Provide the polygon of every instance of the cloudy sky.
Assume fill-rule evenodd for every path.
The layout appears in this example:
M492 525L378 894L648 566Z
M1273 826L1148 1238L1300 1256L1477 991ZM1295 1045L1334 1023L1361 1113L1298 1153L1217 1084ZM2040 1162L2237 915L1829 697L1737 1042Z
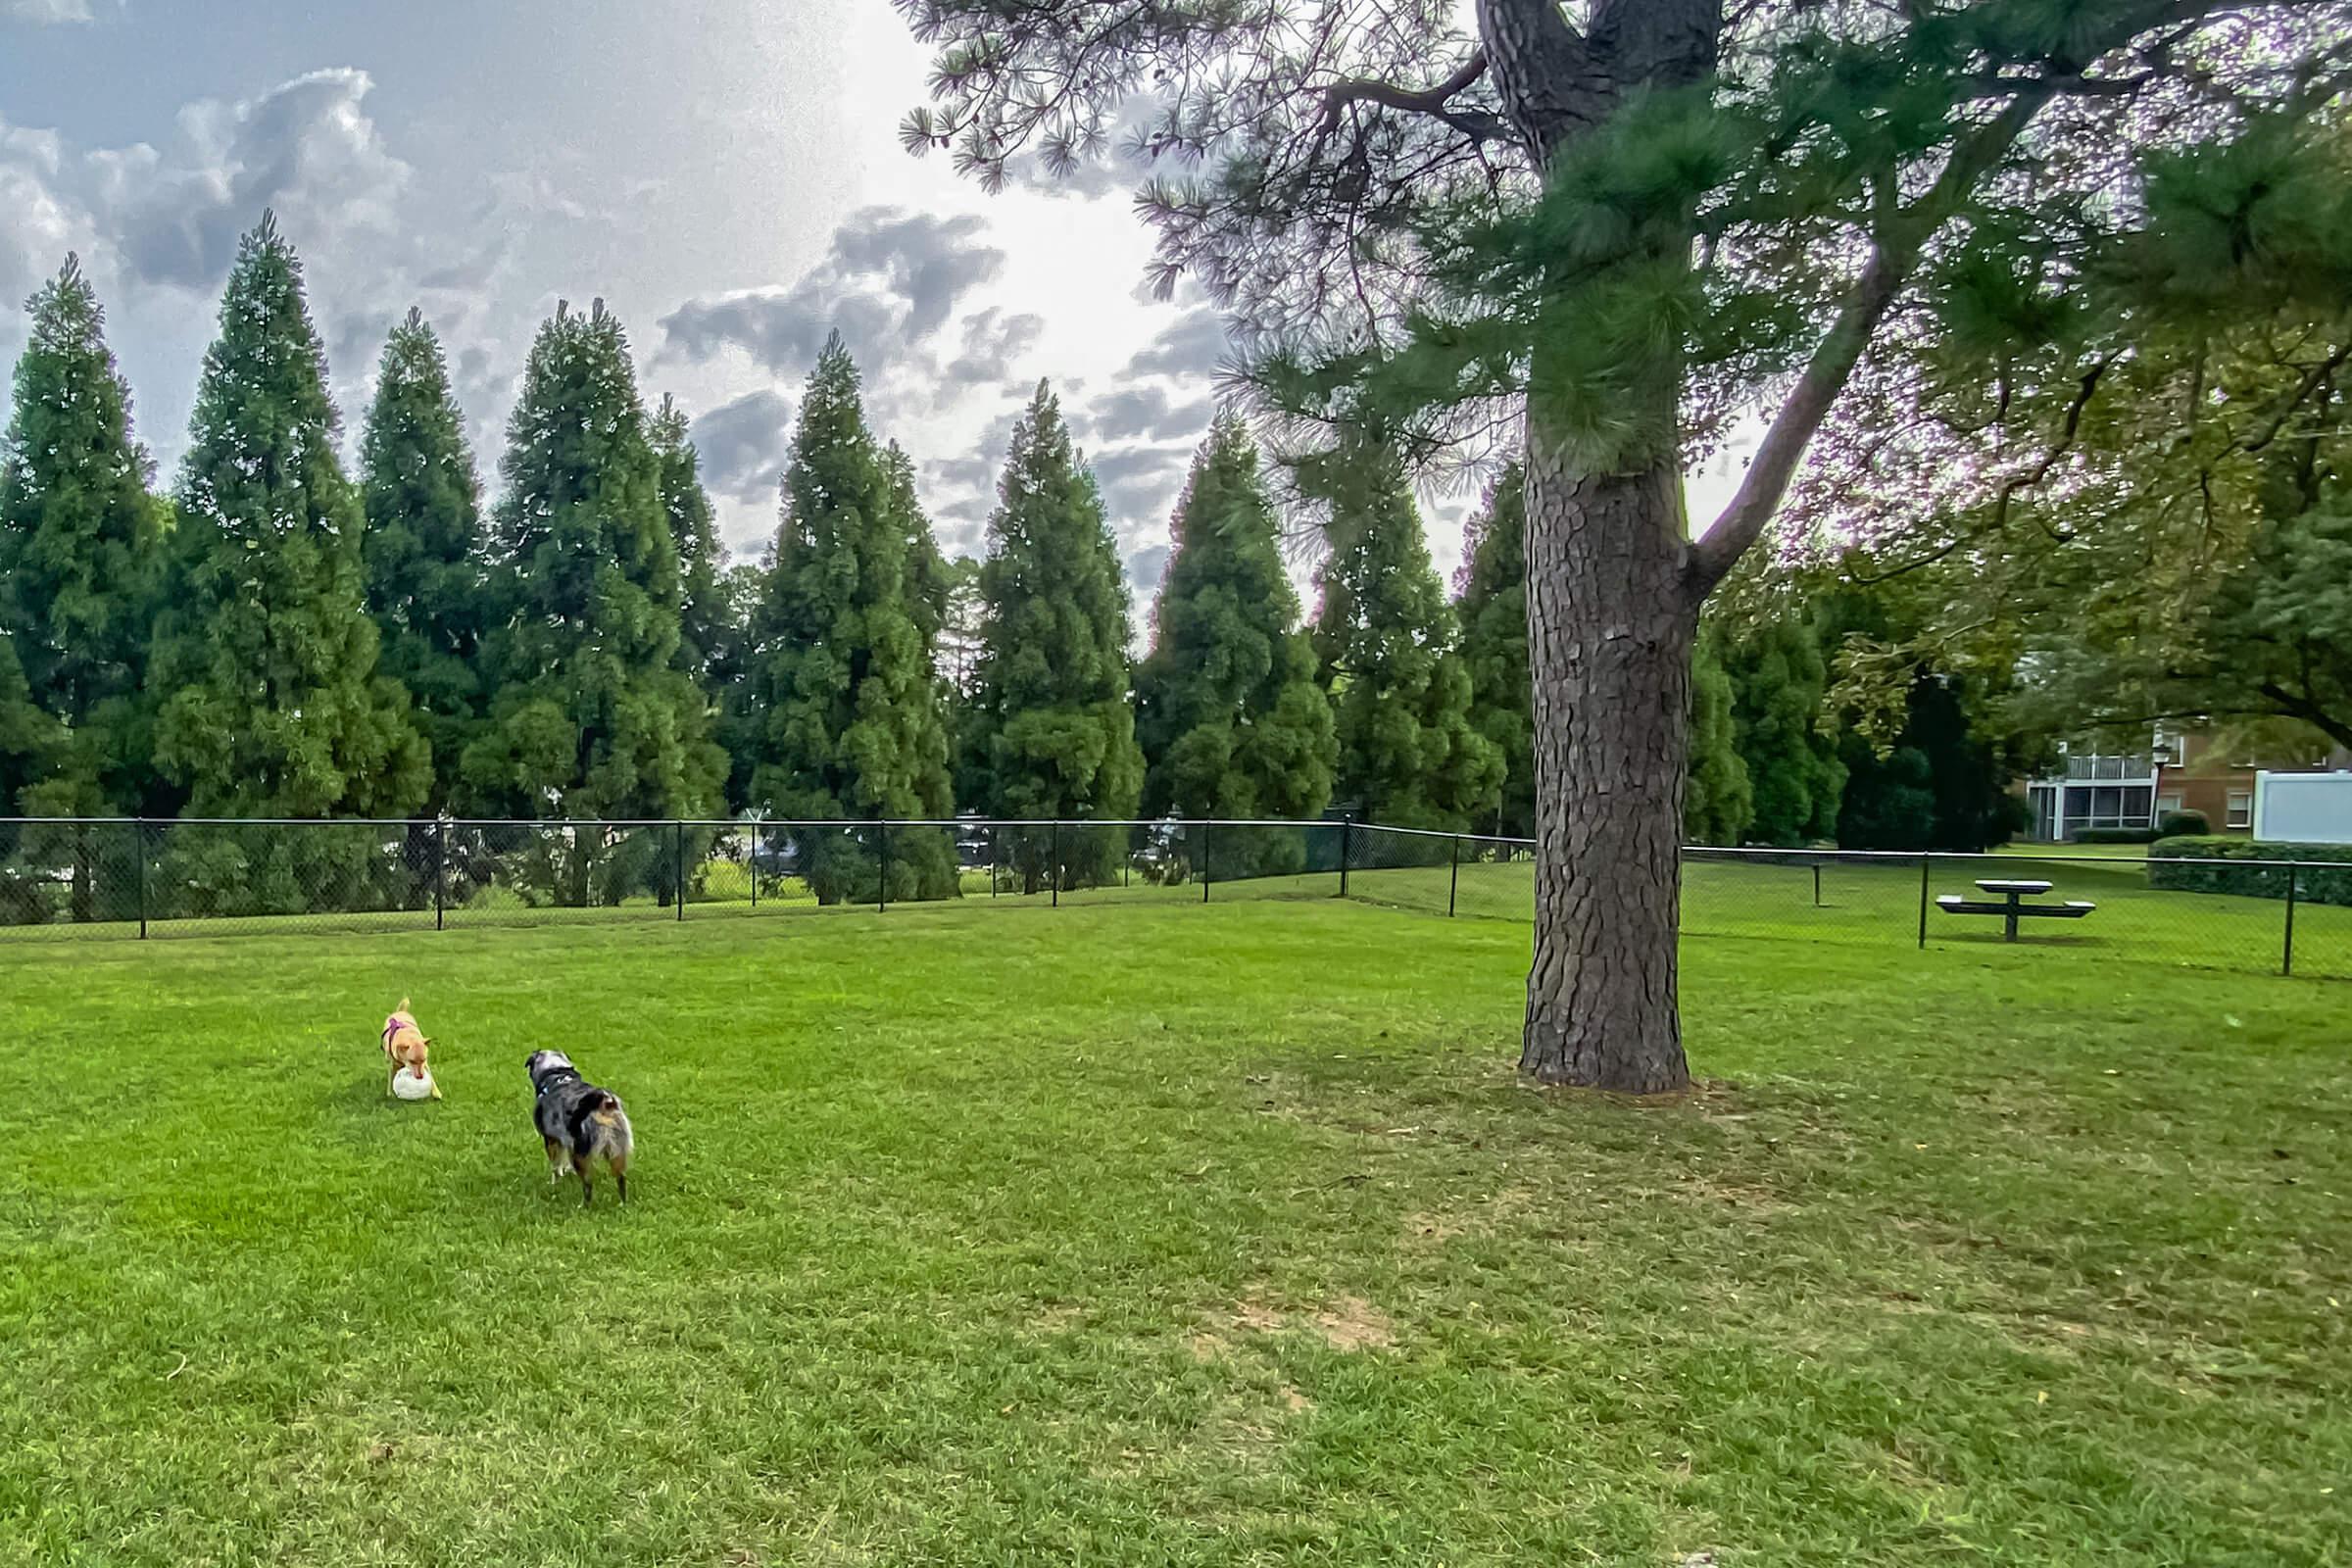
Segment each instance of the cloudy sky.
M1211 411L1223 335L1201 307L1150 302L1139 285L1151 244L1115 169L1065 187L1020 184L995 197L898 147L897 121L921 96L925 59L884 0L564 0L287 6L249 0L0 0L0 354L12 362L24 340L23 299L74 249L100 287L143 439L171 475L235 237L270 207L301 250L350 435L365 408L382 336L414 303L440 328L493 493L502 427L534 327L562 300L605 299L629 327L648 403L672 393L689 412L731 548L755 555L774 528L774 493L800 387L827 331L840 328L865 371L872 422L914 454L943 545L977 551L1011 418L1041 375L1053 378L1100 478L1140 594L1151 591L1165 557L1167 515ZM1438 564L1451 573L1466 496L1426 496Z

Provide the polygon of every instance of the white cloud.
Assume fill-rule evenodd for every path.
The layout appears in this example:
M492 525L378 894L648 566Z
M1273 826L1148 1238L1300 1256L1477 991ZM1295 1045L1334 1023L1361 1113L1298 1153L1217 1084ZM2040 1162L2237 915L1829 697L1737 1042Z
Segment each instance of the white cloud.
M760 388L695 418L691 435L701 460L701 473L707 488L715 495L732 498L753 507L775 507L779 483L789 453L794 409L789 399L770 388Z
M24 23L37 25L54 24L87 24L96 20L88 0L0 0L0 20Z
M734 349L776 376L805 374L829 333L839 330L854 356L868 364L932 338L972 291L994 280L1004 269L1004 252L981 242L986 220L967 215L945 220L879 207L861 210L836 230L825 258L791 287L750 289L715 297L691 299L660 321L667 351L700 362Z

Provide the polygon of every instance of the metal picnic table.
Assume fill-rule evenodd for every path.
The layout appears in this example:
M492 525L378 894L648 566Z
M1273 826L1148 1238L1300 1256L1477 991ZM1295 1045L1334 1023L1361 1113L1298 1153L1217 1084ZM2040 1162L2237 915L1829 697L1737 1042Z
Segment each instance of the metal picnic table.
M2004 923L2004 942L2017 942L2021 917L2082 918L2094 911L2096 905L2087 901L2067 901L2056 904L2033 904L2025 901L2050 894L2054 885L2047 880L1991 878L1977 881L1976 886L1985 893L2000 896L2000 902L1967 900L1955 895L1939 896L1935 902L1946 914L2000 916Z

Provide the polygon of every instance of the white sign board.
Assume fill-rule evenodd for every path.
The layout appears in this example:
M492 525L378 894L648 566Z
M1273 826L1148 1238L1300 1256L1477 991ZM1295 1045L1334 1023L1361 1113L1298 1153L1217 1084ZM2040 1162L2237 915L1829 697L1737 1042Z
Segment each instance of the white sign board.
M2257 841L2319 844L2352 844L2352 772L2313 773L2277 773L2257 772L2252 830Z

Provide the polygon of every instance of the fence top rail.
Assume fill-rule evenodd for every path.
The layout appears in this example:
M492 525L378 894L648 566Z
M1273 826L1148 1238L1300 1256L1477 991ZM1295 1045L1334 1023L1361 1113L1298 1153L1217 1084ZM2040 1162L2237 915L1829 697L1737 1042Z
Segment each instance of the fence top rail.
M0 826L149 826L406 828L437 825L546 830L614 828L678 827L746 830L772 829L851 829L881 826L918 828L1054 827L1210 827L1337 830L1348 824L1339 819L1291 819L1172 817L1151 818L952 817L914 818L626 818L338 817L317 818L262 817L0 816Z
M890 828L956 830L1082 828L1341 830L1536 849L1534 838L1395 826L1351 818L1288 819L1173 817L1150 818L951 817L945 818L482 818L478 817L321 818L261 817L0 816L0 829L35 827L180 827L409 830L427 827L553 831L681 828L746 833ZM1683 859L1740 858L1803 863L1877 863L1914 865L1926 862L2058 863L2115 868L2157 865L2352 871L2352 861L2219 857L2127 857L2088 855L2064 849L2011 848L2002 852L1897 851L1686 845L1680 851Z

